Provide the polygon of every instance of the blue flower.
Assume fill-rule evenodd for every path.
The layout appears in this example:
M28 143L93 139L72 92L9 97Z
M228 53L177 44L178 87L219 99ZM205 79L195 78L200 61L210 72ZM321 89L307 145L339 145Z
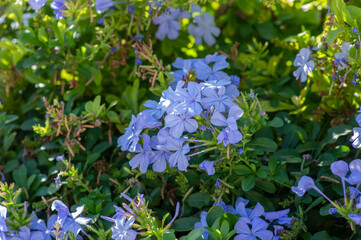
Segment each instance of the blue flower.
M307 191L312 188L318 192L320 194L327 200L331 203L333 202L317 187L314 183L313 179L307 176L302 176L299 182L298 183L297 187L293 186L291 187L292 191L298 195L300 197L302 197L305 193Z
M337 211L337 209L335 208L330 208L329 210L329 214L331 214L331 215L336 213Z
M335 175L339 176L340 178L344 178L348 172L349 171L348 164L344 161L340 160L332 163L330 167L332 173Z
M231 107L236 105L236 103L232 101L232 100L226 93L226 89L225 87L221 87L217 89L215 88L205 88L202 92L203 97L201 101L202 106L208 109L209 109L214 106L215 111L222 112L226 111L227 110Z
M182 81L187 76L188 72L193 70L194 69L193 62L194 64L194 60L190 59L183 59L179 57L178 57L172 65L175 69L176 68L181 70L172 71L174 72L170 75L174 76L174 81L168 83L172 86L179 81Z
M235 229L237 230L237 234L239 234L233 239L236 240L257 240L257 237L261 239L262 240L271 240L273 236L273 234L271 231L267 230L268 224L263 220L259 218L254 218L250 224L247 223L241 220L238 221L235 225Z
M299 182L298 183L297 187L293 186L292 187L292 191L297 194L297 195L301 197L302 196L306 193L305 192L312 188L316 187L315 186L313 179L307 176L302 176Z
M349 187L350 199L352 199L352 200L356 198L357 196L361 194L361 192L357 189L353 187Z
M147 100L144 104L144 106L148 108L142 112L147 112L151 115L154 116L155 119L159 119L164 115L165 111L165 107L161 104L153 100Z
M95 3L95 8L98 14L101 14L107 11L107 10L115 5L115 4L116 3L111 0L96 0Z
M357 190L358 188L361 183L361 159L356 159L352 161L351 161L349 165L349 170L350 168L351 173L347 179L346 179L350 184L355 185Z
M140 113L139 113L136 118L133 114L131 121L124 134L118 138L118 147L121 147L121 150L124 151L128 150L132 152L134 152L138 143L139 139L139 136L141 132L144 128L153 128L161 126L161 123L156 120L149 112L145 111L144 111Z
M229 76L221 70L225 69L229 66L229 62L228 64L223 57L219 58L221 56L208 55L205 60L200 60L196 61L194 65L196 70L197 78L200 80L218 80L216 81L223 80L229 80ZM209 63L211 63L214 62L213 66L211 67L210 68ZM208 56L208 60L207 62L207 58Z
M214 163L215 163L214 161L210 161L204 160L203 162L199 164L200 169L204 170L206 171L208 175L213 175L215 172Z
M298 67L296 71L293 72L294 77L296 77L296 80L301 79L301 82L305 82L307 79L307 74L311 72L315 68L315 64L311 59L309 62L310 54L311 56L311 51L307 48L302 48L300 51L299 55L298 53L293 63L294 66Z
M179 19L182 14L181 10L179 9L169 8L162 14L154 19L153 22L154 24L159 25L159 27L156 33L156 38L160 40L164 40L165 37L168 36L168 38L172 40L176 39L179 35L180 26Z
M8 231L7 223L6 225L7 208L1 205L0 206L0 238L1 240L5 240L6 239L5 234L6 233L3 233Z
M150 155L152 154L152 150L150 146L150 138L147 134L143 134L142 136L143 140L143 147L139 144L137 144L137 146L134 152L138 153L131 159L129 163L132 167L132 169L136 168L139 166L140 166L140 170L143 174L144 173L147 171L148 166L150 162Z
M42 8L46 3L47 0L30 0L28 1L32 8L37 11L38 10Z
M166 145L169 150L176 151L170 155L169 159L169 163L170 167L174 167L177 166L180 171L185 171L189 165L187 156L184 154L188 153L190 149L188 144L183 145L185 140L185 138L178 138L168 137L167 139L167 143Z
M127 217L123 216L123 217L115 219L115 225L111 228L112 232L112 239L119 240L135 240L137 235L137 232L131 229L132 226L135 220L133 216L131 216L128 220Z
M227 119L220 113L216 111L213 114L211 118L211 123L217 126L225 126L225 127L217 137L218 141L218 143L223 142L224 146L227 146L229 143L234 144L238 143L242 138L243 137L242 133L238 130L237 121L243 114L243 110L236 106L232 106L234 107L231 107L228 113L228 117Z
M169 130L167 129L162 129L158 132L157 136L153 136L151 139L151 147L155 150L151 156L151 162L153 165L153 170L157 172L163 172L166 168L167 161L169 160L170 154L169 150L166 146L167 142L167 138L171 135L169 135Z
M60 177L58 177L54 179L56 184L59 185L61 184L61 180Z
M26 226L22 226L17 234L14 236L6 238L3 239L6 240L4 239L13 240L35 240L42 239L43 236L41 232L37 231L30 232L30 229Z
M216 187L219 188L220 188L221 185L222 187L222 181L221 183L220 179L217 179L217 180L215 184Z
M57 210L58 212L57 219L57 221L61 227L70 213L69 209L64 203L59 200L55 200L52 204L51 209L52 211Z
M358 225L361 226L361 213L356 213L358 214L349 214L348 217Z
M169 127L169 131L172 136L176 138L182 137L181 136L185 130L191 133L195 132L198 128L198 122L192 118L189 114L184 113L184 114L179 115L171 114L166 116L165 119L165 127Z
M244 150L243 149L242 147L241 147L238 152L239 155L242 155Z
M240 78L239 77L235 75L231 75L230 78L230 79L233 85L234 84L235 86L239 86L240 82Z
M249 97L254 98L255 96L253 92L253 90L251 90L249 96Z
M174 108L174 113L176 114L180 114L187 113L191 116L196 116L200 115L203 109L200 103L201 99L201 89L199 84L195 82L188 82L187 88L183 88L183 87L185 83L184 81L179 81L176 88L175 93L175 100L179 102Z
M358 32L357 28L353 28L352 31L352 33L357 34L358 34Z
M266 220L270 221L277 220L277 223L281 225L284 225L290 227L292 224L292 217L288 217L287 214L289 213L289 209L286 209L284 210L272 212L268 212L263 214Z
M209 232L205 227L208 227L207 220L206 222L207 212L203 211L202 211L200 216L201 218L200 222L196 222L194 226L195 230L197 228L202 228L203 230L203 235L202 235L205 240L209 239L208 238Z
M82 229L80 225L85 225L93 219L85 217L80 217L80 215L83 211L84 210L84 206L81 206L76 208L76 212L70 214L70 216L65 219L63 226L62 224L62 229L63 229L65 233L70 232L72 232L76 237Z
M205 11L202 15L198 16L195 17L193 22L196 24L189 24L188 30L189 34L193 35L195 39L195 43L199 45L202 44L203 39L208 46L212 46L216 41L214 37L218 37L220 33L220 29L215 26L214 17Z
M64 160L65 158L64 154L56 157L56 161Z
M335 62L334 62L337 67L338 70L342 70L346 68L347 57L349 57L349 52L353 45L348 42L343 42L340 48L341 50L341 52L336 53L335 56Z
M361 129L360 127L356 127L354 128L353 129L353 135L350 139L351 143L352 141L352 146L355 148L360 148L361 146L361 138L360 140L361 133Z
M43 235L44 236L40 239L47 240L52 240L52 237L50 236L54 236L52 232L55 228L54 226L57 220L57 215L54 214L49 217L47 224L42 220L37 218L37 217L38 216L34 215L31 221L30 229L32 230L36 230L40 231Z
M56 16L57 20L59 20L65 16L63 14L62 11L67 9L66 8L64 1L65 3L65 0L53 0L53 2L51 4L51 8L52 8L54 13Z

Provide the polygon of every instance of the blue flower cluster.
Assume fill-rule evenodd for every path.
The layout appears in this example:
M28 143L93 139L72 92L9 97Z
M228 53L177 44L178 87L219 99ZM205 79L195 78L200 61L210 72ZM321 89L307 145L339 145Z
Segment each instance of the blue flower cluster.
M213 16L206 12L202 12L199 6L193 6L191 13L196 13L193 19L193 22L189 24L188 29L189 34L193 35L195 39L196 44L200 45L204 41L207 45L212 46L215 42L215 37L218 37L220 33L220 29L216 27L215 22ZM179 35L180 25L179 19L188 19L192 16L188 11L184 11L180 9L168 8L160 15L153 19L153 23L160 26L159 27L156 33L156 37L160 40L164 40L166 36L172 40L176 39Z
M230 213L239 217L239 221L235 224L235 228L237 231L237 236L233 239L238 240L252 239L256 240L258 238L264 240L276 240L280 239L280 230L282 230L286 227L291 227L293 218L288 217L289 209L273 212L265 212L263 206L258 202L254 208L255 209L247 208L246 207L249 202L248 200L240 197L236 200L235 207L231 205L227 205L221 200L218 204L216 201L214 205L221 206L226 213ZM206 220L207 212L203 211L201 214L201 218L200 222L195 223L194 228L203 228L203 237L207 240L209 235L209 230L205 229L205 227L208 227ZM273 232L271 231L273 228Z
M82 239L79 234L81 230L85 234L86 234L82 229L81 225L86 225L93 219L80 216L84 209L84 206L78 207L74 213L70 212L68 207L62 202L56 199L52 204L52 210L56 210L58 214L51 215L47 223L40 219L34 214L33 215L30 223L30 227L26 226L22 226L18 231L9 230L6 223L7 212L7 208L0 205L0 239L3 240L7 239L10 240L28 240L39 239L50 240L55 236L54 231L59 234L59 238L63 238L67 232L72 232L75 237ZM58 232L55 229L55 225L58 224L60 228Z
M299 196L303 196L308 189L314 189L330 202L333 207L329 210L330 215L338 212L342 215L345 209L350 212L346 212L346 217L350 219L356 223L356 224L361 226L361 213L359 213L361 208L361 193L358 189L361 184L361 159L356 159L347 164L344 160L339 160L332 163L330 167L332 173L340 178L342 183L344 198L344 206L335 201L331 201L315 184L312 178L307 176L303 176L298 183L297 187L293 186L291 190ZM356 187L349 186L348 189L349 195L347 195L346 186L346 182L352 185L356 185ZM349 171L351 173L348 175Z
M157 172L164 172L168 163L170 167L176 167L181 171L187 170L189 158L204 151L186 155L194 148L209 145L209 141L191 138L186 133L197 133L210 129L218 141L218 145L222 142L225 147L231 144L237 144L243 137L238 128L237 121L243 114L243 110L232 100L240 95L236 85L231 82L237 82L237 76L230 77L223 70L228 66L225 55L208 55L205 59L185 60L178 58L172 65L181 69L173 73L174 78L173 85L163 92L159 102L148 100L144 105L148 108L136 116L132 116L132 119L124 134L118 140L118 146L123 151L129 151L137 154L131 159L130 164L133 169L138 167L142 173L146 172L149 165L153 163L153 170ZM213 162L200 164L201 168L206 170L208 174L214 174ZM150 136L142 132L148 129L156 129L156 135ZM196 76L195 81L184 81L190 73L194 72ZM189 143L203 143L194 147L190 147ZM221 130L214 128L222 126ZM139 143L142 138L142 144Z

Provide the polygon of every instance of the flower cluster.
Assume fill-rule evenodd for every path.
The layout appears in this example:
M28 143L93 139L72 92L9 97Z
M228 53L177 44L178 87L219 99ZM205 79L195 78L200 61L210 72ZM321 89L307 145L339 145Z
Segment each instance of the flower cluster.
M292 186L292 191L296 193L298 196L302 196L310 189L314 189L324 197L331 203L332 207L329 211L330 214L333 214L337 212L342 216L348 220L352 220L356 224L361 226L361 193L358 189L361 184L361 159L356 159L347 164L344 160L339 160L332 163L330 167L332 173L340 178L342 185L344 197L344 204L342 205L335 201L330 200L315 184L312 178L307 176L303 176L298 183L297 187ZM351 185L356 185L356 187L349 186L347 192L346 187L346 183L348 183ZM351 173L348 175L349 171Z
M68 207L62 202L56 199L52 204L52 210L55 210L59 213L51 215L46 224L33 213L31 217L30 226L23 226L17 231L11 230L10 232L6 224L7 212L7 208L0 205L0 239L19 240L25 240L38 239L51 240L53 237L64 238L67 233L72 232L76 238L78 236L81 230L86 236L86 234L80 225L86 225L93 219L79 216L84 211L84 206L78 207L74 213L70 212Z
M148 108L136 116L132 116L132 119L124 134L118 140L118 146L121 150L136 153L130 162L133 169L139 167L141 172L146 172L149 165L153 163L153 171L162 172L166 169L167 162L170 167L176 167L181 171L186 170L189 164L189 159L193 156L213 149L209 148L189 155L190 149L212 145L222 143L225 147L231 144L236 144L243 139L242 133L238 130L237 120L243 116L243 110L232 100L240 95L236 85L232 83L230 76L221 71L228 66L225 55L208 55L205 59L185 60L178 58L173 66L183 69L173 72L174 79L173 86L163 92L159 102L148 100L144 105ZM210 142L202 139L193 139L195 135L201 136L202 132L210 130L215 139ZM203 163L202 169L209 169L208 174L214 174L213 163ZM155 129L156 135L152 136L142 132L148 129ZM189 75L193 70L196 76L192 82ZM191 147L189 143L202 143L199 145ZM138 142L142 139L142 145ZM215 127L222 127L220 130Z
M231 205L227 205L221 200L218 204L216 201L214 205L221 206L226 213L230 213L238 217L239 219L235 225L235 230L237 230L237 235L234 239L238 240L245 239L257 239L257 237L263 240L279 240L281 232L285 227L291 227L293 218L288 217L289 209L273 212L265 212L263 206L258 202L254 208L255 209L247 208L246 207L249 202L248 200L240 197L235 201L235 208ZM205 229L205 227L208 227L206 220L207 212L203 211L201 214L201 221L194 224L194 228L203 228L203 235L204 239L208 239L209 234L209 230Z
M202 12L198 5L192 7L191 13L194 15L193 22L189 24L188 29L189 34L193 35L195 39L196 44L200 45L204 41L207 45L211 46L216 42L214 37L218 37L220 33L220 29L215 26L215 22L213 16L206 12ZM156 37L160 40L164 40L166 36L172 40L173 40L179 37L180 24L179 20L183 18L184 19L189 19L192 15L188 12L180 9L168 8L160 15L153 19L153 23L160 26L159 27L156 33Z

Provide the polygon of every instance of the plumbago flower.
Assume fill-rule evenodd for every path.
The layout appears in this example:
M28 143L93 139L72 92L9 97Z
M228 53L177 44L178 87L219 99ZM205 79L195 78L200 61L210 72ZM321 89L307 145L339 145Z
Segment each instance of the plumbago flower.
M4 231L5 232L9 231L8 230L8 228L6 222L7 212L7 208L1 205L0 206L0 238L1 240L5 240L6 239Z
M201 16L196 16L193 21L196 24L189 24L188 30L189 34L193 35L195 39L196 44L200 45L201 44L203 39L205 42L208 46L212 46L216 41L214 37L218 37L220 33L220 29L215 26L214 17L208 13L207 12L203 12Z
M31 221L30 229L33 230L37 230L43 234L41 235L43 235L41 239L46 240L51 240L54 235L52 232L55 228L54 226L55 226L57 219L57 215L54 214L50 216L46 225L45 222L37 217L38 216L34 215Z
M111 0L96 0L95 3L95 8L97 12L97 13L101 14L107 11L107 10L115 5L115 2Z
M168 167L177 167L179 171L184 171L188 168L191 157L215 149L216 145L191 154L190 151L195 148L208 146L222 143L226 147L230 144L238 144L242 139L242 134L238 128L237 121L243 116L243 111L233 99L239 96L239 92L226 73L221 70L228 66L225 55L207 55L205 59L190 60L177 59L175 66L185 69L173 74L178 78L174 89L170 87L163 92L159 102L152 100L146 101L144 105L149 108L133 117L125 132L118 140L118 146L121 150L136 153L129 163L132 169L139 167L140 172L145 173L150 164L155 172L163 172ZM219 161L205 161L198 166L205 171L211 176L215 173L214 165ZM203 131L210 131L215 140L195 139L202 136ZM182 80L189 70L197 72L185 82ZM201 143L196 146L189 146L195 143ZM151 137L148 133L155 133ZM195 82L202 79L201 83ZM142 133L147 128L147 133ZM214 64L210 68L208 64ZM214 128L215 125L222 128Z
M181 11L181 9L168 8L164 13L163 13L159 16L155 18L154 17L153 23L157 25L159 25L159 27L155 35L157 39L162 40L167 36L169 39L173 40L177 38L178 38L179 34L180 26L179 19L182 18L189 18L190 14L187 12Z
M343 42L340 48L341 50L342 51L335 54L335 59L334 63L338 70L342 70L346 68L347 57L348 59L349 57L349 53L352 47L352 44L348 42Z
M38 10L42 8L46 3L47 0L30 0L28 1L32 8L37 11Z
M280 229L284 229L284 227L291 227L293 218L288 217L289 209L273 212L265 212L263 206L258 202L254 208L255 209L247 208L246 209L246 205L250 202L248 200L241 197L239 197L236 201L234 206L230 205L226 205L221 199L220 202L215 202L213 206L219 206L223 208L224 212L233 214L239 218L234 228L237 234L234 239L241 240L249 239L255 240L259 239L266 240L275 240L279 239L280 235ZM204 228L208 226L206 220L207 216L207 212L203 211L200 216L201 217L200 222L195 223L194 228L203 228L203 238L207 240L209 237L210 231ZM275 233L271 232L272 227Z
M329 210L329 214L333 214L337 212L343 217L349 221L353 230L352 224L355 224L361 226L361 215L360 211L361 207L361 193L358 189L361 184L361 159L356 159L347 164L344 160L339 160L332 163L330 167L332 173L340 178L342 185L344 197L344 204L342 205L335 201L331 201L319 188L315 186L313 179L307 176L303 176L298 183L298 187L292 187L292 191L296 193L299 196L303 196L305 192L312 188L318 192L330 202L332 206ZM345 183L346 182L352 185L356 185L356 187L348 187L349 197L347 194Z
M69 209L64 203L59 200L55 200L52 204L51 210L56 210L58 211L57 220L56 220L59 224L64 232L64 234L68 232L72 232L76 237L78 235L80 231L84 232L82 228L81 229L81 225L85 225L89 223L92 219L91 218L83 217L80 216L84 209L84 205L76 208L76 212L72 213L70 213Z
M352 141L352 146L355 148L360 148L361 146L361 114L359 114L356 116L356 122L358 123L359 127L357 127L353 128L353 135L350 139L351 143ZM360 110L357 111L360 113L361 111L361 107Z
M309 60L310 57L312 53L310 49L306 48L302 48L299 54L297 54L296 58L293 63L294 66L298 67L296 71L293 72L294 78L295 76L297 81L299 79L302 81L300 82L305 82L307 79L307 74L312 72L315 67L315 63L311 60Z
M64 1L65 3L65 0L53 0L53 2L51 4L51 8L53 9L53 13L56 15L56 19L59 20L64 17L63 13L61 12L67 9L66 8Z

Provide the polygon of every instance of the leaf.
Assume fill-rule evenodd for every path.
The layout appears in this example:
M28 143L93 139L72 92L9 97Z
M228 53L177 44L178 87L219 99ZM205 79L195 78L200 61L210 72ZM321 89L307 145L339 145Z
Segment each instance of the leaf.
M163 240L175 240L176 238L175 233L174 235L174 230L166 230L168 231L164 232L163 236Z
M293 149L288 148L284 149L281 149L274 153L272 157L276 157L278 161L282 164L287 163L301 163L302 161L298 151L297 151Z
M222 207L218 206L213 206L209 211L207 215L206 220L208 226L213 226L214 222L223 215L224 211Z
M249 175L251 176L248 176L242 180L242 190L246 192L250 190L254 187L256 183L256 179L254 175Z
M277 150L277 144L272 140L268 138L259 137L259 138L254 139L250 141L247 145L248 147L253 148L256 150L262 150L268 152L273 152Z
M276 117L274 119L269 122L268 123L269 126L274 127L281 127L283 126L283 122L280 118Z
M331 128L327 131L327 135L326 137L321 143L318 147L316 152L315 154L315 158L317 158L321 152L322 149L327 145L336 143L337 139L342 136L344 136L352 132L352 127L344 124L342 124L335 127Z
M185 217L187 218L183 218L175 220L173 225L173 229L178 232L186 231L190 231L190 230L194 229L194 224L197 222L199 222L199 219L194 218L190 217Z
M329 30L327 36L327 43L330 45L334 42L339 34L345 30L343 29L338 29L340 28L333 30Z
M211 197L206 193L202 192L198 192L191 195L188 200L189 205L193 207L201 208L209 204L211 200Z
M202 239L203 230L202 228L198 228L193 230L187 235L186 240L202 240L203 238Z
M14 170L13 172L13 176L15 183L19 185L21 187L26 187L27 179L27 170L24 164L22 164L19 168Z
M343 0L329 0L329 8L331 12L335 13L336 17L341 21L347 22L350 25L354 27L356 27L354 24L353 19L347 6Z
M289 103L282 102L278 102L277 106L272 106L270 100L262 100L261 103L262 109L263 109L267 112L274 112L284 110L292 110L296 109L296 106L288 104Z
M234 171L236 174L241 176L246 175L252 174L252 171L248 166L244 165L237 165L234 169Z

